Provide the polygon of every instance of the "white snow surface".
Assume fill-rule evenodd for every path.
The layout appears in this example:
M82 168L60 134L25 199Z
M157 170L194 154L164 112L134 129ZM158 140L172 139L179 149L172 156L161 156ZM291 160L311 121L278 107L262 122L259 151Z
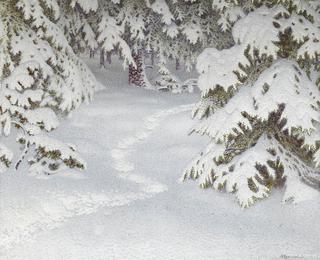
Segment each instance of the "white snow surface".
M61 140L75 144L87 163L88 170L80 173L69 170L53 176L28 176L26 165L21 165L18 172L12 171L0 175L0 260L58 260L164 259L320 259L320 200L305 201L298 204L281 204L281 190L276 190L271 197L246 210L241 209L231 194L199 189L194 182L182 183L178 181L186 165L204 146L204 137L187 135L193 123L189 113L193 105L199 98L199 93L175 95L146 90L127 85L127 72L121 70L121 65L117 63L106 70L99 70L97 61L87 61L105 88L97 93L94 102L89 105L83 105L51 135ZM13 145L13 140L7 140L6 146Z

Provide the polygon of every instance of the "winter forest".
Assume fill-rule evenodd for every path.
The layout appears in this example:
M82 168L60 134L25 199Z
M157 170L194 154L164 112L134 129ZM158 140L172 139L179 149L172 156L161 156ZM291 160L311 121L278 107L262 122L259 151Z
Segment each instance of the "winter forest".
M0 260L112 260L150 260L291 259L320 259L320 0L0 0Z

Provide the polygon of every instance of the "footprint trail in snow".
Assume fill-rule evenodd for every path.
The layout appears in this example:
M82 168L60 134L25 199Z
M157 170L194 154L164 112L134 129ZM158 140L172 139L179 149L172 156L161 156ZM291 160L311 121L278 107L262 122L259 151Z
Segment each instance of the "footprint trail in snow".
M135 168L133 163L129 159L130 154L134 151L133 146L146 140L163 120L169 116L188 111L192 109L195 104L188 104L157 112L145 118L143 122L142 130L138 131L132 136L123 139L119 141L115 149L111 150L111 155L113 163L113 167L116 171L121 179L127 180L135 183L139 185L140 190L136 192L129 192L123 193L100 191L93 193L74 190L69 192L53 191L46 191L46 198L44 201L35 199L31 208L25 207L20 210L23 217L15 216L14 212L17 207L5 207L7 212L2 212L1 219L6 225L0 227L0 248L8 250L14 245L23 241L32 240L36 234L42 231L56 229L66 222L77 216L89 215L94 213L105 207L112 208L122 206L129 205L135 201L149 198L168 189L166 185L138 174L134 173ZM40 212L38 209L44 209Z
M166 185L151 179L138 174L134 173L135 168L134 164L130 161L129 157L134 150L132 147L137 144L146 140L152 133L160 124L163 120L169 116L192 110L195 104L189 104L185 105L181 105L170 109L164 110L159 111L149 116L144 119L143 129L137 132L133 136L127 137L119 141L116 149L111 150L111 156L113 160L113 168L116 169L120 178L125 179L131 181L140 185L142 192L144 192L144 198L149 198L153 196L158 193L164 192L168 189Z

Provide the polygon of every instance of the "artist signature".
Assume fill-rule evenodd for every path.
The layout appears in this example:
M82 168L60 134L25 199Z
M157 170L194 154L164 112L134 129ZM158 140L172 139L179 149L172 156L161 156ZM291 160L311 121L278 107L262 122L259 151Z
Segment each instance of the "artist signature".
M288 260L297 259L305 259L316 260L320 260L320 255L316 256L318 255L293 255L283 254L279 257L282 259L290 259Z

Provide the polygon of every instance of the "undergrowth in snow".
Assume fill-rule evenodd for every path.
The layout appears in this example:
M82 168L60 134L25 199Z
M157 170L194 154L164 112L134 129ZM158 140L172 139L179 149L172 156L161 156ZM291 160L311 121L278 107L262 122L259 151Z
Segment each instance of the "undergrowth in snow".
M125 259L258 259L281 259L281 255L317 259L319 250L319 200L304 201L297 206L280 204L280 192L274 190L272 198L248 210L241 210L230 195L199 189L190 184L181 184L178 180L185 165L204 144L201 138L189 137L188 133L193 123L188 112L198 98L198 93L177 95L152 92L127 86L126 79L118 66L111 66L107 72L99 70L93 62L87 61L97 77L107 88L99 92L93 104L80 107L71 118L61 123L61 127L51 133L52 137L70 141L83 150L81 155L87 162L87 172L81 173L66 169L57 175L50 176L26 174L28 167L22 162L18 172L12 171L0 177L0 258L6 260L26 259L39 260L46 259L50 260ZM299 183L292 183L291 188Z

